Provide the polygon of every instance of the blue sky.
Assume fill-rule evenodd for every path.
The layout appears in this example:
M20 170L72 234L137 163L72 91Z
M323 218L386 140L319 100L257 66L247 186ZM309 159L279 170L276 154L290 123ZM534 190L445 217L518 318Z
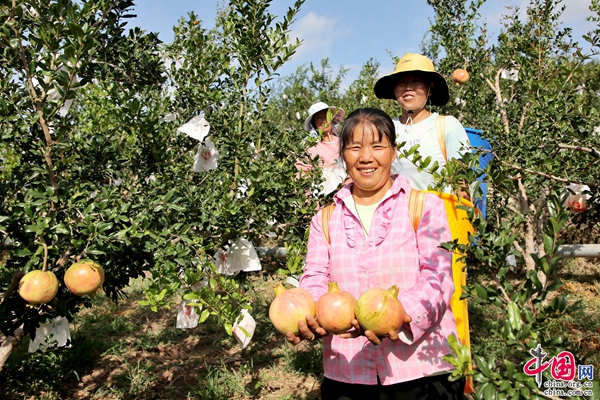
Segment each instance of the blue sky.
M306 0L292 26L291 38L297 37L305 41L291 60L279 71L283 76L293 73L299 65L312 62L318 65L322 59L328 57L334 71L343 66L350 69L347 75L346 84L352 82L358 74L362 65L372 57L381 64L381 75L392 71L394 66L387 51L399 57L407 52L417 52L433 17L433 9L423 0L372 0L360 2L336 0ZM213 27L218 4L223 4L225 0L137 0L134 10L138 17L130 21L129 25L136 25L147 31L158 32L161 40L169 43L173 38L172 27L191 10L198 15L204 28ZM575 39L583 43L581 36L596 26L585 20L589 13L590 0L564 0L562 4L567 7L561 19L564 25L573 28ZM527 8L528 0L488 0L481 10L482 18L487 22L489 32L494 38L498 34L502 15L507 14L506 6L518 6L522 11ZM270 13L278 16L283 15L294 0L272 0Z

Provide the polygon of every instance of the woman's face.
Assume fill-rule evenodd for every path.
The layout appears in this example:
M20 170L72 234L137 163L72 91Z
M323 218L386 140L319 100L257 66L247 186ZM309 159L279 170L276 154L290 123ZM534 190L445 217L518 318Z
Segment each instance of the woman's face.
M426 104L428 96L430 94L430 85L419 76L411 73L407 73L402 75L402 76L396 84L394 91L396 99L403 110L417 110L421 108Z
M314 115L313 120L313 124L316 128L322 130L320 131L324 133L328 133L330 132L332 127L332 123L330 121L327 125L327 113L328 109L325 109L320 111Z
M372 197L377 194L383 195L391 185L391 165L396 155L396 146L392 145L386 135L382 135L381 141L376 127L369 123L363 123L356 126L353 132L352 138L343 151L343 156L348 172L354 184L353 194L357 197Z

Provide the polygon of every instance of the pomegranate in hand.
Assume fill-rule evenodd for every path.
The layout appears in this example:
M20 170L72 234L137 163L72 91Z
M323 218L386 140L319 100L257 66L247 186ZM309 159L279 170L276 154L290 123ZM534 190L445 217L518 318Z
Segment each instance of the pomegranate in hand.
M390 331L397 331L403 323L405 313L401 302L397 299L398 289L395 284L388 289L378 288L372 288L363 293L358 299L355 312L356 318L363 329L372 331L376 336L384 336L388 335Z
M286 290L281 282L274 289L276 296L269 308L269 318L277 331L284 334L290 332L299 335L298 322L305 319L308 314L314 318L316 314L315 307L315 303L309 292L300 288L292 288Z
M339 289L337 282L329 282L329 291L318 299L316 306L316 314L319 325L329 332L334 334L338 334L348 331L352 326L352 321L355 316L356 299L350 293Z

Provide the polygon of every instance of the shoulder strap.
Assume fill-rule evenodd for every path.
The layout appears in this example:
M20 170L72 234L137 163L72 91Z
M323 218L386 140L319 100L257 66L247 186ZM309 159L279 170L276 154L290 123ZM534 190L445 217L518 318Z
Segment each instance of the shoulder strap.
M410 221L414 231L416 234L423 212L424 208L425 192L420 190L411 189L409 195L409 207Z
M335 203L332 203L322 209L322 227L324 235L328 244L330 244L329 227L329 222L331 218L331 216L335 207Z
M445 161L447 161L446 145L445 138L445 120L446 116L443 116L439 115L436 119L436 129L438 142L443 156Z

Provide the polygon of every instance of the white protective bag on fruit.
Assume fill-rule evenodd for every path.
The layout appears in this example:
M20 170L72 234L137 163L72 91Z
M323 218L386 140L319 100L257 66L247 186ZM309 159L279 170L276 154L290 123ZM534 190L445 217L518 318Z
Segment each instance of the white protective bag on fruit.
M262 269L259 257L254 247L251 242L241 236L232 245L229 250L230 267L233 272L242 271L246 272L257 271Z
M176 329L189 329L194 328L198 325L199 317L199 311L203 308L200 306L192 306L188 305L193 301L187 300L182 300L178 308L176 324Z
M219 158L219 153L216 148L214 144L207 138L198 146L198 150L194 158L194 162L193 169L194 172L202 172L212 170L217 168L217 162Z
M208 134L210 130L210 125L208 121L204 117L204 112L201 112L200 115L193 118L183 125L178 128L177 131L184 133L189 136L202 142Z
M238 323L234 323L233 328L233 334L236 340L243 350L246 348L250 342L253 336L256 327L256 323L252 316L248 313L250 312L246 309L242 309L242 320Z
M30 353L36 352L39 348L43 349L48 346L66 347L70 348L71 346L69 343L71 339L69 325L67 318L63 317L57 317L48 323L42 323L36 330L35 340L30 340L28 351Z

